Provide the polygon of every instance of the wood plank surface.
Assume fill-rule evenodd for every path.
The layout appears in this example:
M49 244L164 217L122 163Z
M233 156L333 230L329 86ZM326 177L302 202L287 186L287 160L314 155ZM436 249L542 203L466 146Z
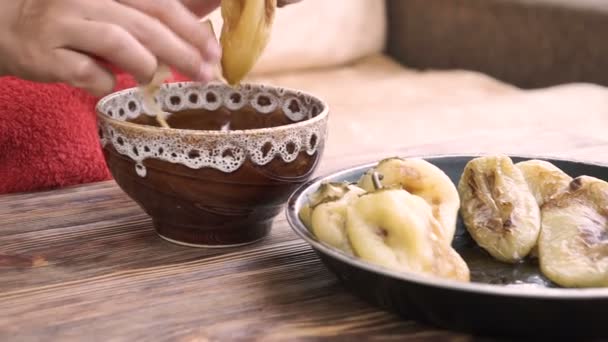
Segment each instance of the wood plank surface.
M320 263L313 251L292 232L282 214L277 218L270 236L259 243L242 248L205 250L176 246L159 239L154 233L149 219L112 181L41 193L0 196L0 341L45 341L56 340L119 341L152 340L200 341L253 340L265 341L304 340L349 340L356 338L371 340L422 340L467 341L475 338L404 320L370 306L344 290L333 275ZM534 132L522 130L508 134L482 133L463 139L450 139L422 146L385 148L378 147L356 153L327 154L317 174L394 155L420 155L453 152L476 152L480 140L484 141L483 151L552 155L608 163L608 141L561 132ZM511 144L515 140L532 138L533 144Z

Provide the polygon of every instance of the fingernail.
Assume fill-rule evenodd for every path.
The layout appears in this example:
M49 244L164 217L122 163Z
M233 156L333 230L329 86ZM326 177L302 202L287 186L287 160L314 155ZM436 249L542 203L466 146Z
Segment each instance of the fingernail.
M221 57L221 49L218 43L214 40L210 40L207 44L207 50L208 56L212 63L215 63L219 61Z
M200 69L197 81L202 82L208 82L212 80L213 76L213 70L209 64L203 64Z

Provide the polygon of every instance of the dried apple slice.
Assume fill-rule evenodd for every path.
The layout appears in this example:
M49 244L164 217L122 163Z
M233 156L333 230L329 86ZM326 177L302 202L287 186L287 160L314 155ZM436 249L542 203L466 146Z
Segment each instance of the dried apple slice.
M423 198L432 208L434 217L439 221L443 230L443 237L448 243L452 241L455 231L460 202L459 195L455 185L443 171L436 166L425 160L417 158L389 158L379 162L377 166L369 171L359 180L358 185L366 191L372 191L374 187L372 175L376 171L381 177L381 185L387 188L400 187L412 194Z
M339 200L346 194L351 191L359 192L359 190L364 191L353 185L345 182L328 182L320 185L318 189L308 197L308 202L302 206L298 214L305 226L310 229L312 228L312 213L314 208L323 203Z
M522 173L507 156L487 156L473 159L466 166L459 182L458 186L461 202L461 215L468 231L477 244L498 260L510 263L518 262L528 255L537 243L540 230L540 209Z
M582 176L573 180L570 184L568 190L545 203L542 210L542 229L539 240L539 260L542 273L554 282L565 287L608 287L608 182L590 176Z
M467 265L457 252L442 238L441 226L433 216L431 208L422 198L410 194L406 191L401 189L384 189L362 195L353 201L347 208L347 234L356 255L364 260L398 271L406 271L436 276L461 281L469 281L470 277Z
M229 85L237 85L250 72L269 42L277 4L277 0L221 0L221 14L224 21L220 41L222 48L222 69L223 75Z
M546 202L561 192L567 189L573 177L571 177L556 166L549 162L535 159L517 163L516 165L522 173L540 208Z
M365 193L365 191L353 185L345 185L342 193L336 196L328 196L314 206L310 218L310 223L312 232L320 241L337 248L349 254L353 254L352 248L346 232L346 219L348 205L359 196Z

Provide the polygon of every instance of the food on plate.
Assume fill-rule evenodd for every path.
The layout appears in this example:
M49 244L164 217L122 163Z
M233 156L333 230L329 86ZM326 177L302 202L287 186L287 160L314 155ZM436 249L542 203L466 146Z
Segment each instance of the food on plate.
M532 159L532 160L523 161L516 164L517 168L521 171L527 183L540 208L546 202L561 192L568 188L568 187L573 178L551 163L543 160Z
M454 201L448 190L432 188L448 186L441 179L441 173L449 180L440 170L424 161L404 159L395 159L379 163L377 168L370 169L356 184L342 183L324 183L310 196L307 203L303 205L299 213L300 218L305 225L321 242L339 249L344 252L370 262L398 271L405 271L436 276L461 281L470 281L469 267L450 244L455 228L457 217L448 220L453 227L445 227L438 219L448 217L437 213L444 213L443 203L431 199L437 197ZM456 195L456 204L458 195L454 185L450 183ZM398 169L391 169L395 165L403 168L402 172ZM458 205L456 205L454 217L458 214ZM446 238L446 228L450 231L450 236ZM377 172L387 172L388 177ZM405 189L413 190L416 194L411 193Z
M476 158L467 163L458 185L461 203L461 215L468 231L477 244L498 260L505 262L518 262L528 255L537 242L540 231L540 210L535 198L530 190L522 173L507 156L486 156Z
M368 193L357 198L346 208L347 212L346 226L348 235L354 251L362 259L394 270L428 274L460 281L469 281L469 271L465 262L443 238L442 228L437 220L433 216L432 209L424 200L401 189L385 189Z
M417 158L390 158L381 161L373 168L364 174L357 184L367 191L371 191L375 188L372 179L372 173L377 172L381 177L380 181L383 187L390 188L396 187L401 188L414 195L421 197L431 206L433 215L442 227L441 237L450 244L454 236L460 203L458 191L448 176L438 167L423 159Z
M223 20L223 25L220 40L223 50L221 63L224 77L229 85L237 85L251 70L261 55L267 45L270 38L278 0L221 0L221 13Z
M580 176L574 179L550 162L534 159L516 163L506 155L476 157L467 163L456 186L441 169L420 158L391 158L383 160L368 170L354 183L324 183L310 197L299 213L301 220L320 241L353 256L398 272L410 272L466 282L470 281L471 273L466 262L451 245L458 213L462 218L466 229L476 244L488 252L492 258L508 263L519 262L530 256L538 257L539 272L556 284L563 287L608 287L608 182L589 176Z
M365 193L365 191L353 185L342 183L327 183L322 185L318 191L312 196L310 204L304 207L300 214L301 219L319 240L327 244L337 248L349 254L353 253L346 231L346 214L347 206L356 198L360 195Z
M567 188L572 180L572 178L552 163L546 161L535 159L523 161L516 164L524 176L530 190L534 196L538 205L541 209L541 218L542 216L542 208L543 204ZM538 245L536 245L528 255L533 258L538 258ZM541 221L541 231L542 229L542 219Z
M315 207L322 203L329 202L341 199L346 193L352 190L358 191L359 190L363 193L365 192L356 186L346 182L330 182L321 184L317 190L308 197L308 202L303 205L299 213L300 218L307 228L312 229L312 212Z
M558 285L565 287L603 287L608 286L608 182L596 178L587 176L581 176L570 182L569 187L543 205L542 214L542 229L539 240L539 260L542 273Z

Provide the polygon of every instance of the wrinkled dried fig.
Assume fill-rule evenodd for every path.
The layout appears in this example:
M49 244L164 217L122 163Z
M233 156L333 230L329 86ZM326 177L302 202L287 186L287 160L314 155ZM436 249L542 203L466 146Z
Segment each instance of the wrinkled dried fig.
M442 228L437 220L433 217L431 208L424 200L401 189L387 189L368 193L357 198L347 207L347 219L346 226L349 239L356 255L364 260L398 271L406 271L436 276L461 281L469 281L470 277L467 265L457 252L442 238Z
M458 185L461 202L461 215L467 230L480 247L484 249L495 258L504 262L517 262L527 256L536 244L540 231L540 209L522 173L507 156L488 156L473 159L466 166Z
M516 164L517 168L521 171L527 183L539 206L541 206L546 202L561 192L567 189L573 178L551 163L546 161L538 160L527 160Z
M307 227L320 241L337 248L349 254L353 254L345 229L346 215L346 207L354 198L366 192L365 191L351 184L345 183L323 183L309 198L308 203L303 206L299 212L299 216L302 221Z
M542 208L542 229L539 240L539 259L542 273L554 282L565 287L608 287L608 182L588 176L581 176L572 181L567 190L545 203Z
M377 166L369 171L359 180L358 185L366 191L371 191L375 188L371 175L376 171L381 177L380 181L383 187L390 188L398 187L424 199L432 208L433 215L439 222L442 228L442 236L450 244L455 232L460 201L458 192L454 184L444 172L436 166L425 160L417 158L390 158L379 162Z
M312 225L311 221L313 209L317 206L322 203L334 201L341 199L344 195L352 190L364 192L356 186L345 182L327 182L320 185L318 189L308 197L307 203L302 206L299 213L299 217L307 228L311 229Z
M277 4L277 0L221 0L221 13L223 20L223 24L220 41L223 50L221 63L224 77L230 85L237 85L252 69L269 42Z

